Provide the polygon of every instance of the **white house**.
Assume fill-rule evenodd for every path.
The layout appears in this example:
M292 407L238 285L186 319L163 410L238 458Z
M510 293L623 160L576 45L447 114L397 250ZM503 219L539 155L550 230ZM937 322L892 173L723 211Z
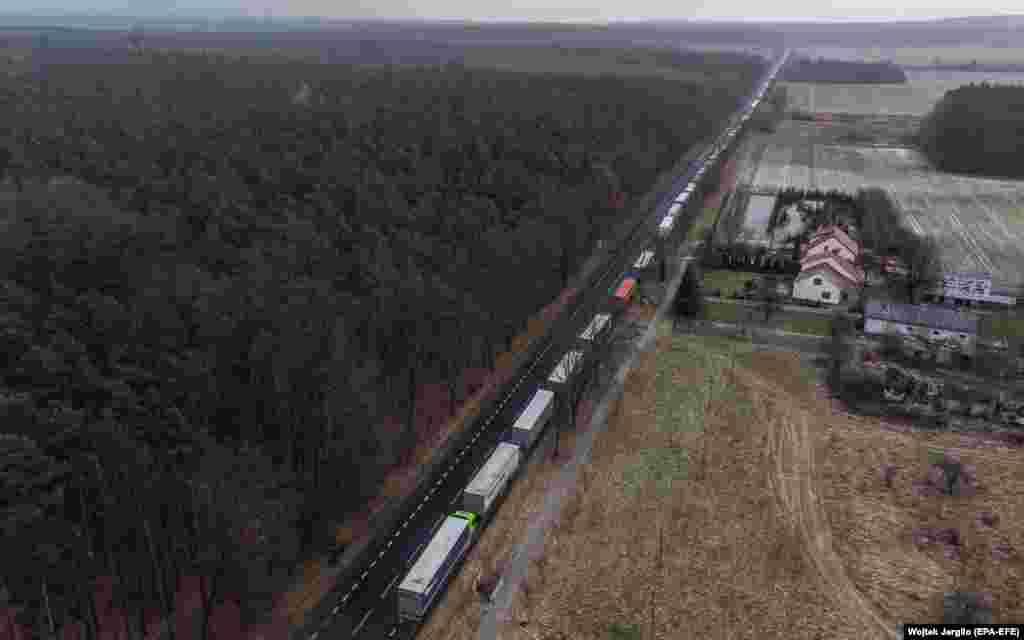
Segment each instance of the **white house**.
M839 304L857 296L864 283L864 273L851 262L834 255L823 254L812 256L802 262L802 270L794 281L792 294L794 298L831 304Z

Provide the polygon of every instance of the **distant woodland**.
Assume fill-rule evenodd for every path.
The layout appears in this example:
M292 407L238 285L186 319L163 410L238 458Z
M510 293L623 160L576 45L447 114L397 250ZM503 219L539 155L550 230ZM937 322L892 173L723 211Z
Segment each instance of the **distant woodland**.
M20 620L41 636L75 619L95 638L97 617L89 596L95 576L114 577L114 603L132 616L132 637L138 637L144 609L172 613L174 586L181 575L209 575L203 594L206 607L236 596L250 619L268 611L267 600L303 554L326 544L327 525L360 508L417 440L416 390L427 381L446 385L453 408L465 393L464 372L488 367L530 315L553 299L606 231L628 213L628 203L732 111L766 66L762 59L732 54L688 55L678 64L727 70L743 82L688 84L657 79L524 74L441 66L414 68L369 68L245 57L140 51L113 64L47 64L45 70L0 79L0 455L1 590L21 609Z
M825 59L796 58L788 62L782 73L782 79L786 81L829 83L865 83L870 84L893 83L907 83L906 75L900 67L890 62L861 62Z
M930 161L942 171L1014 178L1024 178L1024 86L977 84L972 83L947 92L922 122L918 136L918 144Z

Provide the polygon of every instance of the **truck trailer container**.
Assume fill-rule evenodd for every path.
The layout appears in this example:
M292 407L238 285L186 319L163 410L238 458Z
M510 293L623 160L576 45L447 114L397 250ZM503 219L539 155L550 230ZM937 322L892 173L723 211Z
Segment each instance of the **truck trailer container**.
M631 303L635 290L637 279L630 277L623 280L614 295L617 300L628 305Z
M403 621L419 621L423 619L433 603L448 583L455 567L463 558L471 545L479 519L476 514L459 511L446 517L397 589L397 605L399 619Z
M579 336L579 340L590 343L597 342L601 338L604 331L608 326L612 315L605 313L600 313L595 315L591 321Z
M550 374L548 379L550 383L562 384L566 383L571 377L584 356L583 352L579 350L571 350L565 354Z
M653 250L644 250L633 265L635 269L642 270L647 268L653 260L655 253Z
M464 490L462 498L462 506L463 510L478 514L482 519L488 517L497 497L505 490L519 466L521 459L520 448L514 444L502 442L495 448Z
M502 441L517 445L524 451L530 450L535 443L553 414L555 403L555 393L546 389L539 389L532 397L511 428L505 431L501 437Z

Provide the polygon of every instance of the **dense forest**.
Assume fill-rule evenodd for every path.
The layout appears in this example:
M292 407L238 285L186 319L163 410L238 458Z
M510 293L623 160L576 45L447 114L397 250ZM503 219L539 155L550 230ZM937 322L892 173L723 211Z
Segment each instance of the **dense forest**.
M658 79L537 75L446 67L370 68L206 54L140 52L115 64L49 64L41 71L0 79L0 310L0 408L4 433L0 438L2 592L21 608L20 620L42 636L75 619L95 638L98 617L90 596L96 576L113 576L116 606L133 613L131 637L138 637L144 609L171 613L179 577L205 574L204 603L238 596L249 617L268 612L267 600L303 555L323 543L329 523L360 507L417 440L417 390L425 381L446 384L454 406L461 398L465 371L487 367L531 314L554 298L605 232L629 213L628 203L733 111L767 65L761 59L731 54L690 55L686 64L730 69L743 83L681 84Z
M1011 85L995 85L984 83L969 84L947 92L924 119L920 127L917 141L922 151L933 164L941 171L1003 177L1024 178L1024 91L1024 87Z
M796 58L789 61L782 73L782 80L798 82L841 83L865 83L870 84L893 83L907 83L906 75L900 67L890 62L861 62L825 59L820 57L815 59L807 58Z

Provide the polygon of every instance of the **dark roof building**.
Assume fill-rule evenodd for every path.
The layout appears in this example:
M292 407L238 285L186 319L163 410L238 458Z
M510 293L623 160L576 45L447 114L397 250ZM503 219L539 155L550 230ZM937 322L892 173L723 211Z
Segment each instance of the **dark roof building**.
M914 305L877 300L870 300L866 303L864 314L865 320L872 319L883 320L903 324L921 326L929 328L976 335L978 330L978 315L960 312L950 308L930 305Z

